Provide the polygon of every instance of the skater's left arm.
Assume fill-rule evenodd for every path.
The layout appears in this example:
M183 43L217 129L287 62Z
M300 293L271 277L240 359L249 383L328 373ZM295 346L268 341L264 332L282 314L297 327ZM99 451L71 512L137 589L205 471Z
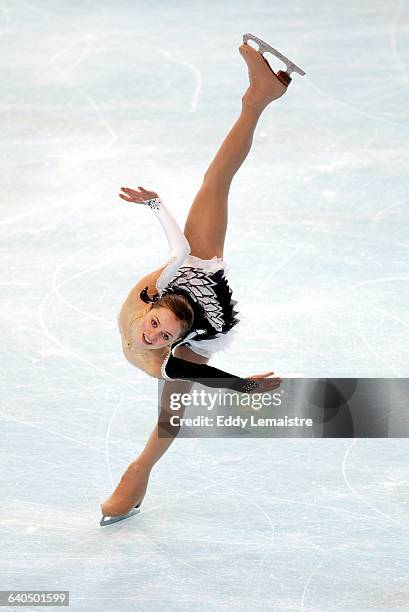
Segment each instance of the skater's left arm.
M160 373L157 372L158 378L173 380L175 379L186 380L199 383L212 388L226 388L249 393L256 391L260 392L267 391L277 388L281 382L278 377L269 378L270 372L263 375L257 375L245 378L239 377L215 367L202 363L193 363L190 361L176 357L170 352L168 356L164 361L160 368Z

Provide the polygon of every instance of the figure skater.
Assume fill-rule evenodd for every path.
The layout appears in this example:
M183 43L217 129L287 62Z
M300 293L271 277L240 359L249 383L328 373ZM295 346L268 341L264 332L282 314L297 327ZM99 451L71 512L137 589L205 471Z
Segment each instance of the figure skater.
M242 378L206 364L214 352L225 349L231 341L235 326L238 322L235 301L225 275L224 245L227 226L229 189L233 178L249 153L255 129L262 112L271 102L284 95L291 80L290 71L305 73L277 51L253 35L245 34L239 51L247 65L250 84L242 97L242 107L240 115L225 139L206 172L201 186L192 204L185 224L183 233L157 193L141 186L137 189L122 187L119 196L127 202L147 205L158 218L170 245L170 257L166 264L140 280L130 292L122 306L118 320L124 354L127 360L153 377L166 380L161 397L161 412L157 423L144 449L137 459L129 465L113 494L101 505L102 513L101 525L111 524L137 513L146 491L151 469L176 437L179 428L169 427L169 393L187 393L196 381L218 388L222 387L248 393L269 391L279 387L280 381L273 371ZM286 63L288 71L275 73L262 55L263 51L270 51ZM260 45L258 50L247 43L248 38L254 40Z

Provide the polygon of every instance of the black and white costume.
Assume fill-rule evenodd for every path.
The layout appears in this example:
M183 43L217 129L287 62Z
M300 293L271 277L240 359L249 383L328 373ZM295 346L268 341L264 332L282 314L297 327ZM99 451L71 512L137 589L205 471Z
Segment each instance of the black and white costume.
M193 326L184 337L172 344L169 353L163 362L161 372L165 379L179 379L202 382L206 385L218 388L229 388L244 392L256 389L259 385L256 381L238 377L206 364L198 364L175 357L174 352L179 345L186 345L199 354L206 357L217 351L225 350L232 340L238 321L237 312L233 307L238 303L231 298L232 292L225 277L226 265L224 261L216 256L209 260L204 260L190 254L190 245L178 225L165 206L160 198L154 198L145 201L158 218L163 228L170 247L170 258L156 283L157 294L152 298L148 296L147 287L140 294L141 299L147 303L154 302L167 293L178 293L187 298L194 312L194 321Z

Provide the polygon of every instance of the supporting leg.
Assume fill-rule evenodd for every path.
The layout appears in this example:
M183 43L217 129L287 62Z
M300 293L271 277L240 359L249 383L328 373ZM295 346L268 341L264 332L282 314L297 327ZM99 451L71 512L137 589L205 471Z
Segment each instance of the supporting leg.
M141 504L147 489L151 471L155 464L167 450L177 436L179 429L170 422L172 416L183 417L184 408L178 411L169 410L169 393L188 393L194 383L186 381L172 381L172 383L165 382L161 400L162 409L158 420L143 450L137 458L129 465L113 493L101 506L103 516L117 516L126 514L136 506ZM163 405L164 394L168 401L167 407ZM173 385L166 390L167 385Z
M132 510L135 506L140 505L146 493L152 468L167 450L177 436L180 428L170 422L172 416L184 417L184 406L176 411L170 409L171 394L176 393L180 394L189 393L194 383L181 380L165 381L161 397L161 412L158 420L144 448L137 458L129 465L113 493L101 506L103 516L118 516L126 514ZM175 352L176 356L198 363L207 363L209 359L195 353L188 347L177 347Z
M184 407L177 411L170 409L172 393L182 395L190 392L194 384L193 382L182 380L175 380L173 381L166 381L163 386L161 397L161 413L157 424L154 428L145 447L136 460L137 462L141 464L149 471L167 450L174 440L178 433L178 427L173 427L170 423L170 418L172 415L183 416ZM175 352L175 356L199 364L207 364L210 359L196 353L186 346L179 346ZM160 431L166 437L159 437Z

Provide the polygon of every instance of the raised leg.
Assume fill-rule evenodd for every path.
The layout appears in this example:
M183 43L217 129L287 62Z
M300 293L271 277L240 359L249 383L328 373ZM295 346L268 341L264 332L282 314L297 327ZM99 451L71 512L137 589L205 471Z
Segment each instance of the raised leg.
M185 224L184 233L191 247L191 254L207 260L215 255L223 258L223 252L228 220L228 194L233 177L246 158L251 148L254 131L262 111L243 104L240 115L225 139L205 174L203 182L192 204Z
M228 196L231 183L234 176L246 158L251 148L254 132L260 116L263 111L270 102L283 94L286 88L277 78L263 57L251 46L244 44L239 49L247 64L250 80L250 85L242 98L242 109L240 115L226 137L206 172L202 185L193 202L185 224L184 233L191 247L191 254L206 259L214 256L223 257L223 251L228 219Z

